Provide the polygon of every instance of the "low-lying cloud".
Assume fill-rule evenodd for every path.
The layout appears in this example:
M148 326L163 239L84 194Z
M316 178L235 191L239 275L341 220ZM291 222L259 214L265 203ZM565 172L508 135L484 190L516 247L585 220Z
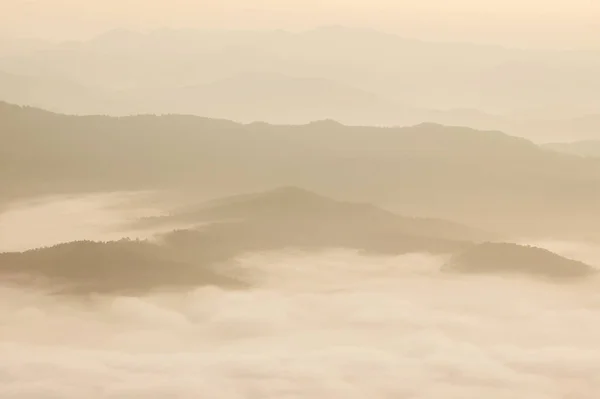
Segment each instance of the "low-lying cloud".
M18 286L0 287L0 397L9 399L38 398L221 398L225 399L268 398L371 398L542 399L555 398L590 399L600 390L600 292L596 280L574 285L555 285L524 278L446 276L437 271L445 258L426 255L409 255L397 257L366 257L350 251L332 251L319 254L281 253L246 256L239 262L256 287L248 291L226 291L211 287L181 292L158 293L142 297L95 297L83 299L50 296Z

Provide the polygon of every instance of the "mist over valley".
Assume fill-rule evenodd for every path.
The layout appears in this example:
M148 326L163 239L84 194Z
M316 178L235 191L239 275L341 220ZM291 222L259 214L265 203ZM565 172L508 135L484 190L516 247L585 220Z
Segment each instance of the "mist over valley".
M332 2L257 1L252 5L224 2L87 2L86 11L74 2L7 2L10 18L0 14L0 399L167 399L171 398L276 399L388 398L407 399L594 399L600 389L600 181L600 55L594 23L599 10L581 1L540 3L536 0L496 2L493 15L471 0L448 3Z

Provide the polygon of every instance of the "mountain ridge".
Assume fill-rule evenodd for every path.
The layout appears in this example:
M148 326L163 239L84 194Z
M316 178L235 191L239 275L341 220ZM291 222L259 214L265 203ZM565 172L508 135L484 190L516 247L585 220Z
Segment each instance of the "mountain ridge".
M554 232L560 235L570 231L594 234L590 216L598 214L597 204L600 199L600 161L555 152L536 145L530 141L499 132L426 124L410 127L387 127L349 126L331 122L296 125L242 124L224 120L179 115L118 117L100 116L67 116L35 109L0 103L0 137L4 144L0 149L4 166L0 170L5 187L3 195L14 193L42 194L58 189L83 190L180 189L222 193L252 191L287 185L299 186L334 197L374 203L402 214L421 215L457 221L489 231L529 233ZM537 231L521 231L525 226Z

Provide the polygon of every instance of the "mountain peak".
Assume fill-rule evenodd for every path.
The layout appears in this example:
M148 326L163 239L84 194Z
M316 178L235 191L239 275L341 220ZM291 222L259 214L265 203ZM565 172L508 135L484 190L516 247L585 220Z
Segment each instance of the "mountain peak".
M254 211L260 208L270 209L272 207L282 209L304 207L305 205L319 203L323 204L328 203L335 203L335 201L305 189L295 186L283 186L268 191L225 198L211 204L214 208L227 207L234 207L238 209L244 208L249 211Z
M330 127L341 127L345 126L341 123L335 120L331 119L322 119L324 120L319 120L313 121L308 124L309 126Z

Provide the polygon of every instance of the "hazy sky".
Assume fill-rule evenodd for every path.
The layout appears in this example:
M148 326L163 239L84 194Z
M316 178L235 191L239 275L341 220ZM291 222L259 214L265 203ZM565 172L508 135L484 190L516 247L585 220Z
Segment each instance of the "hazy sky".
M485 42L524 46L565 47L600 47L600 0L594 0L200 0L0 0L0 34L14 36L29 36L56 39L86 38L113 28L127 28L137 30L147 30L164 27L179 28L279 28L296 30L331 24L370 27L407 36L419 38Z

